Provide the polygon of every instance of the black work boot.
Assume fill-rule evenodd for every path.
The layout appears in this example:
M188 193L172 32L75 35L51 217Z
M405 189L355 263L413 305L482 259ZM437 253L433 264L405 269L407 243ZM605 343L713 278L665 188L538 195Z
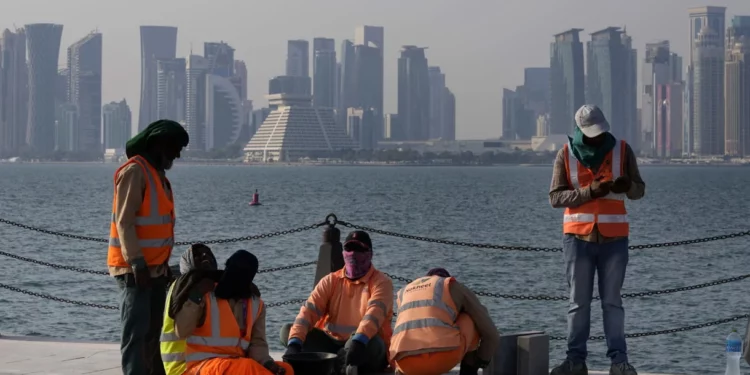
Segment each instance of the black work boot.
M583 363L574 364L571 360L567 359L556 367L551 370L550 375L588 375L588 370L585 362Z
M612 364L609 373L611 375L637 375L635 368L627 362L621 362L623 363Z
M334 374L339 375L345 375L346 368L345 361L347 352L346 348L343 348L338 351L336 361L334 365Z

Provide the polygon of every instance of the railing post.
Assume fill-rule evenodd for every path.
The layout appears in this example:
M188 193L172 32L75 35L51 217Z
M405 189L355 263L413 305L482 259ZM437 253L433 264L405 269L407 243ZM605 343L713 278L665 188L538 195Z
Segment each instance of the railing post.
M519 374L518 357L519 353L518 342L520 336L543 335L544 331L529 331L527 332L501 334L498 347L490 364L484 372L483 370L483 375L515 375Z
M319 254L317 263L314 283L313 288L325 276L344 267L343 254L342 255L343 247L340 241L340 230L333 226L328 226L323 232L322 243L319 248Z

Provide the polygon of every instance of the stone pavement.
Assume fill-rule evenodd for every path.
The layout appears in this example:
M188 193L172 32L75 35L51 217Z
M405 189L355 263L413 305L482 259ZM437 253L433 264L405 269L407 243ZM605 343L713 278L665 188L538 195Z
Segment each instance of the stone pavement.
M121 375L119 344L106 342L74 341L38 337L0 336L0 375L21 374L55 375L84 374L109 375ZM272 356L277 359L281 358L282 353L273 351ZM604 375L608 372L594 372L589 373L593 375L597 374ZM450 374L458 374L457 369ZM658 374L640 374L644 375L660 375Z

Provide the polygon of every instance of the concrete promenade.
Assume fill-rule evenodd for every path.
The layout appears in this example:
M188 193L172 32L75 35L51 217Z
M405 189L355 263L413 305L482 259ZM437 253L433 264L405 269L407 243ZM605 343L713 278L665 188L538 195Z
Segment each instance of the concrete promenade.
M57 375L80 374L113 375L121 375L119 344L106 342L74 341L36 337L0 336L0 375L19 374ZM282 353L273 351L272 356L277 359L281 358ZM608 374L608 372L591 371L590 374ZM639 374L643 375L668 375L666 374ZM450 374L458 374L457 368Z

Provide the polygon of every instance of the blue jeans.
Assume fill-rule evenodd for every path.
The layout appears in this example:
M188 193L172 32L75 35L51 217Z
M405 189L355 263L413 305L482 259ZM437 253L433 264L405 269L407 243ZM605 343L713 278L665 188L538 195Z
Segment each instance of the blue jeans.
M570 305L568 313L568 345L567 358L575 363L585 362L587 355L587 341L590 334L590 316L594 282L594 273L598 273L598 285L603 313L604 331L608 348L607 355L613 364L627 361L627 348L624 330L624 310L622 305L621 290L624 281L629 255L627 238L607 243L592 243L580 240L572 235L565 235L563 246L567 278L570 291Z

